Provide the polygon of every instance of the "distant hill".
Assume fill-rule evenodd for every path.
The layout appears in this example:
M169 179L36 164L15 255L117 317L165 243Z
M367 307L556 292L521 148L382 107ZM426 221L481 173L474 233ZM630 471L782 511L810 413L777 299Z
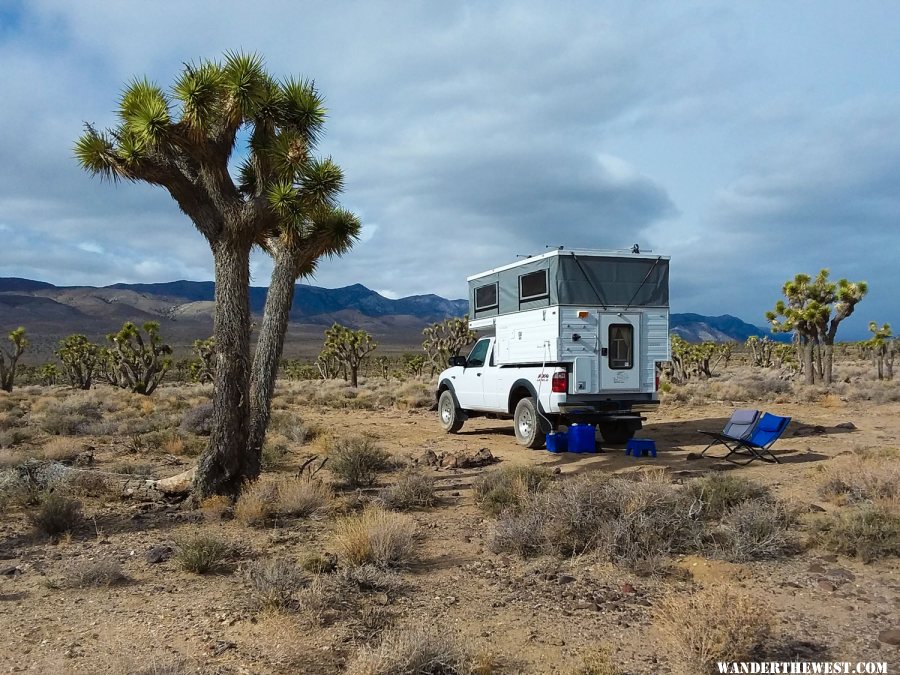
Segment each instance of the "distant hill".
M174 345L185 347L195 339L210 335L212 328L215 287L213 282L178 281L147 284L116 284L105 287L58 287L45 282L16 278L0 278L0 328L24 325L32 336L33 350L46 356L60 338L73 333L83 333L95 340L120 327L124 321L160 321L165 337ZM333 289L304 285L296 285L285 354L317 348L325 328L334 322L367 330L384 346L411 347L421 344L421 329L430 323L465 314L469 308L466 300L449 300L432 294L390 299L360 284ZM750 335L768 335L767 331L729 315L710 317L697 314L671 314L671 331L690 341L744 341ZM258 320L263 311L267 289L253 286L250 291L251 310Z

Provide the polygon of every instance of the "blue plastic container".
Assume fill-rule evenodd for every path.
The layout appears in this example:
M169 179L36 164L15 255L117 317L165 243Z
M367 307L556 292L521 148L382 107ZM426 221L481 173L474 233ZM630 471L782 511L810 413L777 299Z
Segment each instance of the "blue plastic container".
M589 424L576 424L571 425L568 430L569 440L569 451L576 453L592 453L596 451L596 434L594 426Z
M546 447L549 452L556 453L567 452L567 432L551 432L546 435Z

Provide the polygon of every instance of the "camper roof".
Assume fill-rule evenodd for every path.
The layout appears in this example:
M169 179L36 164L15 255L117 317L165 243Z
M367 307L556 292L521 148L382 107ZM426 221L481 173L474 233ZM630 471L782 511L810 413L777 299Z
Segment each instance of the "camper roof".
M583 258L609 258L634 259L669 260L670 256L662 256L650 253L631 253L626 251L579 249L554 249L542 254L526 257L509 264L484 271L467 277L467 282L489 275L537 261L556 256L567 256L576 255Z

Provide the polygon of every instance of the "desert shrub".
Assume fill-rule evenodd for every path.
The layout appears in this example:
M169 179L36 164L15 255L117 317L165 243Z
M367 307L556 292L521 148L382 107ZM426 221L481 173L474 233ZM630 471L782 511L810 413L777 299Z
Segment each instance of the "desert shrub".
M378 473L388 470L390 466L390 455L377 444L373 439L363 436L351 436L336 439L333 443L329 452L329 467L332 473L338 477L347 487L354 488L372 485L376 480Z
M363 647L349 665L346 671L347 675L404 675L408 674L425 675L468 675L475 672L475 660L462 641L446 631L430 632L420 629L403 631L392 631L385 633L381 642L376 647Z
M823 469L824 477L819 489L820 495L840 504L879 500L900 500L900 464L895 452L873 449L865 449L837 457L828 462Z
M207 436L211 433L213 413L213 406L212 402L207 402L199 405L187 411L183 417L180 426L182 432L203 436Z
M413 471L403 473L396 482L381 492L380 498L386 507L393 510L407 510L415 508L434 506L437 500L434 479L420 472Z
M50 493L45 495L36 510L29 515L31 521L37 530L49 536L54 537L73 530L82 522L81 503L57 493Z
M296 478L279 483L277 489L277 500L276 509L279 515L286 516L308 517L324 510L329 506L333 497L331 488L323 482L315 479Z
M569 675L619 675L622 671L614 664L611 650L607 647L603 647L586 652L580 656L579 662L569 671Z
M91 424L101 421L102 413L98 404L91 400L77 399L51 402L39 417L39 426L45 432L54 435L69 436L82 434L86 432Z
M127 462L127 461L112 465L109 472L126 475L145 476L153 476L156 470L155 465L145 462Z
M33 435L32 431L27 429L15 428L7 428L0 432L0 448L11 448L22 444L32 439Z
M759 498L752 498L731 506L724 514L718 527L714 529L711 538L715 552L727 559L736 562L778 558L795 549L796 543L789 529L795 519L795 513L790 509L781 503Z
M769 499L769 492L765 487L747 479L722 472L715 472L706 476L689 481L686 486L686 492L693 500L692 511L699 514L703 519L719 519L731 508L747 500L764 500Z
M683 497L674 486L653 476L643 477L636 481L605 475L587 475L555 483L545 492L532 494L516 509L508 509L502 513L495 529L492 547L495 551L513 551L525 555L542 552L570 555L595 552L605 559L650 571L666 554L691 549L698 538L698 527L685 505Z
M234 516L237 521L245 525L258 527L264 525L276 512L278 493L277 486L272 482L258 481L246 486L234 505Z
M672 595L662 600L655 615L656 633L661 641L674 671L684 675L695 675L718 672L716 662L736 662L753 660L769 638L774 624L774 616L770 608L761 603L759 597L753 597L723 584L685 595Z
M416 555L417 542L414 522L407 516L386 511L380 508L369 508L361 513L341 519L336 524L336 544L340 555L348 565L355 566L370 564L380 567L399 567L410 563Z
M232 510L232 501L227 497L223 495L212 495L202 500L199 507L202 514L206 519L214 521L221 520Z
M58 490L69 496L99 498L105 500L117 500L121 498L121 493L114 483L110 482L105 474L89 470L75 471L61 479Z
M483 510L492 515L498 515L506 509L519 506L529 494L543 491L547 488L552 480L552 473L544 468L528 466L512 466L487 471L473 483L473 491L476 502Z
M65 462L70 462L76 458L82 450L74 439L62 437L58 437L49 440L41 449L41 454L44 459L52 461Z
M302 445L312 440L319 434L320 430L314 425L305 422L292 413L278 411L273 414L269 427L270 431L277 433L282 435L290 441Z
M251 591L252 598L257 608L264 610L281 611L296 609L296 594L305 584L305 580L302 574L292 562L279 558L274 558L263 561L254 561L249 564L246 571L246 579Z
M0 449L0 471L14 467L17 467L25 461L25 456L18 452L5 449Z
M388 592L395 592L402 587L402 581L396 573L371 564L364 564L358 566L346 567L340 570L335 576L335 584L349 590L357 590L367 592L375 591Z
M98 560L78 564L72 567L66 575L67 586L80 588L97 587L108 587L128 580L117 561L110 560Z
M833 552L856 557L866 563L890 556L900 556L900 512L884 504L868 504L859 509L848 510L820 520L814 524L814 539L823 547Z
M325 554L314 552L305 555L301 560L300 565L303 570L315 574L328 574L335 571L337 567L337 558L332 554Z
M264 471L272 471L280 467L284 462L290 453L290 451L286 443L278 439L269 439L264 444L261 453L261 466Z
M198 574L216 573L224 570L232 553L232 548L230 544L222 539L213 535L199 533L182 538L176 542L177 549L175 558L181 568L186 571Z

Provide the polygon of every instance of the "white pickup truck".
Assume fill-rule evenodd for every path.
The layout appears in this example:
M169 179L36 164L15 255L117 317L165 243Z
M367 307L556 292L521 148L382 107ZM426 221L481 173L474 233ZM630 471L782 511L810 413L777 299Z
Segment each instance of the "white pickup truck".
M606 442L613 444L626 443L642 425L643 418L637 410L644 405L652 406L658 402L656 394L589 395L573 393L574 386L570 387L572 364L546 363L514 365L496 365L495 360L495 336L479 339L467 357L457 356L450 359L450 367L442 372L438 377L437 406L441 426L447 433L457 433L469 417L492 416L513 419L516 438L520 444L529 448L543 447L546 433L574 422L595 424Z

